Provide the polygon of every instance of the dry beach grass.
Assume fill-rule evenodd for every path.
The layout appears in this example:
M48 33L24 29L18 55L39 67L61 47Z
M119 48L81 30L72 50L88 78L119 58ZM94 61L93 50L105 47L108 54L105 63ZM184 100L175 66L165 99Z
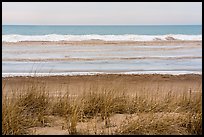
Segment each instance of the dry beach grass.
M64 76L42 77L13 77L3 78L2 87L3 92L2 96L2 134L6 135L11 134L98 134L123 134L151 135L172 134L183 135L202 134L202 75L157 75L104 75L82 76Z

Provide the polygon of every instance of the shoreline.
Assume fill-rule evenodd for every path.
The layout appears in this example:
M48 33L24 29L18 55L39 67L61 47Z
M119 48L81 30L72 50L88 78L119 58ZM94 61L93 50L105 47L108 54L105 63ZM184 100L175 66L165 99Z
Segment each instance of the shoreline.
M195 72L187 73L186 71L176 72L171 72L167 73L168 71L167 72L163 72L157 73L150 71L147 72L145 71L141 72L132 72L116 73L100 72L75 72L61 73L52 73L54 74L46 73L2 73L2 78L20 77L52 77L66 77L83 76L107 76L105 75L110 76L118 75L121 76L127 76L144 75L167 75L174 76L191 75L198 75L202 76L202 72Z
M170 40L166 41L162 40L154 41L112 41L94 40L89 40L85 41L30 41L12 42L2 42L2 45L7 46L18 46L23 45L34 46L32 45L38 46L40 45L41 46L43 45L50 46L58 44L56 45L65 45L63 46L70 45L86 45L95 46L95 44L102 45L127 45L144 46L152 46L156 45L160 46L165 45L182 45L184 44L196 46L202 46L202 40L191 41L175 40Z
M30 78L28 77L33 78L50 78L48 77L54 78L58 78L73 77L113 77L111 76L116 77L120 76L129 77L136 77L134 76L139 77L137 76L142 77L144 77L142 76L147 77L145 76L150 77L148 76L152 77L150 76L155 77L166 77L164 76L171 77L195 77L193 76L199 77L201 76L202 78L202 74L181 74L177 75L169 74L158 74L154 73L156 74L103 74L87 75L66 75L62 76L64 75L48 76L35 77L31 76L16 76L17 79L17 77L21 78L20 77L22 78L25 77ZM3 77L1 78L4 79L11 78L11 77ZM14 78L16 77L12 77L12 78Z
M2 45L6 48L7 45L10 49L14 47L18 50L18 46L24 46L24 47L28 46L28 48L32 47L39 46L39 51L41 51L41 47L45 46L46 50L49 50L49 46L58 47L56 46L61 46L60 48L63 48L67 46L69 49L69 46L82 46L80 47L86 46L92 48L91 46L97 46L102 48L106 46L112 46L111 48L115 46L121 46L125 48L126 45L130 45L131 48L136 48L140 46L148 46L143 49L143 50L148 51L147 52L151 50L145 50L152 47L150 46L159 46L159 47L162 52L167 50L164 46L169 46L168 50L175 50L177 50L173 48L192 48L199 49L199 51L202 47L202 41L180 41L176 40L168 41L145 41L141 42L137 41L126 41L120 42L118 41L113 43L106 41L102 41L98 40L94 41L90 41L78 41L73 42L69 41L59 42L26 42L8 43L2 42ZM114 60L124 60L122 61L131 60L148 60L152 59L167 60L173 60L178 59L182 61L185 59L185 61L191 59L197 59L201 60L203 56L195 56L198 53L196 52L194 56L185 56L171 57L172 56L164 57L139 57L135 57L133 53L133 57L122 57L124 56L118 57L113 57L106 56L102 57L100 56L96 58L92 58L88 57L84 58L74 57L67 56L63 51L64 58L63 56L59 58L36 58L37 56L33 58L26 58L28 57L22 58L6 58L4 57L2 61L4 62L8 61L9 62L13 61L28 62L54 62L73 61L71 62L82 61L87 61L109 60L107 59ZM148 73L153 74L153 73L166 74L172 74L176 75L181 74L189 74L194 73L203 75L200 69L196 69L186 70L182 68L182 69L169 71L161 70L153 71L155 70L149 70L149 72L137 69L133 69L127 72L123 71L113 72L115 71L96 72L100 70L90 70L93 72L89 72L82 70L84 72L69 70L69 72L60 73L60 72L61 71L55 72L59 74L50 74L53 75L86 75L89 73L93 73L90 75L99 75L95 73L97 73L101 74L106 73L113 73L117 74L122 73L121 75L126 74L139 74L143 73L148 74ZM34 74L26 73L28 74L22 73L23 74L15 73L2 73L3 77L8 77L9 75L16 76L20 75L23 76L36 75L33 73ZM51 53L55 51L50 50L49 52L43 50L42 55L45 53ZM18 54L24 53L22 54L27 54L28 51L24 51L20 52L20 50ZM87 50L81 50L85 53L89 53L91 51ZM44 75L50 76L49 71L47 74L43 73L41 74ZM151 51L153 51L159 48L152 48ZM69 54L72 55L73 51L72 51L70 51ZM33 51L29 53L35 53L37 52ZM61 53L61 49L57 52ZM138 51L138 48L133 50ZM18 51L15 51L15 54L17 54ZM76 50L73 52L78 52L78 50ZM121 50L120 52L124 51L121 49L118 49ZM117 51L113 51L114 54ZM41 75L39 72L37 75ZM181 46L182 47L177 47L177 46ZM126 48L129 50L129 47ZM8 53L5 54L9 54L9 51ZM19 50L21 49L20 47ZM96 51L92 52L93 53ZM43 72L45 71L40 71Z
M202 74L182 74L178 75L166 74L97 74L95 75L75 75L69 76L71 75L61 76L58 75L54 76L44 76L38 77L28 76L24 76L6 77L2 77L2 83L6 82L7 81L11 82L14 81L21 83L21 82L26 81L30 79L42 80L46 81L50 81L50 80L54 82L56 79L59 83L59 81L66 83L67 79L68 81L75 80L73 81L80 80L78 81L88 82L85 80L88 80L92 82L94 82L94 79L100 80L98 79L106 80L104 79L111 80L122 78L132 80L152 81L152 80L164 82L167 80L174 80L182 82L186 80L190 80L191 81L195 80L195 82L198 81L200 81L202 85Z

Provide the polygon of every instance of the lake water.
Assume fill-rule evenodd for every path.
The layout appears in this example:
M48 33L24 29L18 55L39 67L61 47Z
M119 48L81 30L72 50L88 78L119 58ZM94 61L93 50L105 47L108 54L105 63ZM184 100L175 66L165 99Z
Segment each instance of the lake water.
M6 46L3 43L2 48L2 72L3 76L16 75L29 75L33 74L50 75L71 75L105 73L123 73L127 74L142 73L165 73L174 74L197 73L202 73L202 46L198 46L180 45L176 46L166 45L159 46L159 45L154 46L116 45L109 45L107 46L101 45L34 45L30 46L26 45ZM172 37L181 40L202 40L202 25L193 26L187 25L189 26L3 26L2 42L36 41L59 41L63 40L70 41L93 40L93 39L109 41L148 41L158 38L165 41L167 37Z

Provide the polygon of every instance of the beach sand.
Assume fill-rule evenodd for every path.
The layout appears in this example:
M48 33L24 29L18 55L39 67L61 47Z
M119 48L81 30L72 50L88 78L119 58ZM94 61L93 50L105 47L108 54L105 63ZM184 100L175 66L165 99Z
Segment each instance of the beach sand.
M134 90L138 90L141 88L149 88L153 89L157 87L158 85L167 89L177 90L182 91L179 89L186 90L187 90L191 88L194 92L195 91L202 87L202 75L194 74L178 75L146 74L129 75L117 74L104 74L100 75L93 75L71 76L56 76L34 77L10 77L2 78L2 85L5 85L5 89L2 91L7 93L15 89L19 89L25 85L29 86L29 84L33 84L33 81L36 81L37 84L45 84L49 91L49 92L53 92L53 93L57 91L61 88L62 91L67 89L68 87L69 92L73 94L79 94L83 92L85 88L92 85L101 86L108 86L106 87L113 85L122 85L129 90L125 92L135 93L134 92Z
M112 89L120 90L118 91L124 90L126 95L135 95L135 93L142 91L147 91L150 96L155 94L156 92L160 94L165 94L170 91L181 94L186 93L190 90L193 92L201 91L202 87L202 75L198 74L175 75L161 74L137 74L133 75L117 74L100 74L96 75L84 75L78 76L80 75L72 76L53 76L31 77L27 77L23 76L17 77L8 77L2 78L3 94L11 95L14 92L24 91L28 87L32 87L33 85L37 87L43 87L49 92L51 96L56 96L60 94L64 95L65 93L69 92L70 96L80 96L85 92L89 92L90 88L94 88L97 89L93 92L101 91L99 90L103 88Z
M199 98L202 90L202 75L195 74L177 75L146 74L136 75L116 75L110 74L112 75L95 75L73 76L57 76L35 77L10 77L2 78L2 83L3 95L7 94L9 96L13 94L13 92L21 92L26 91L26 87L30 87L35 86L40 88L45 87L45 90L48 91L50 96L54 97L59 95L63 95L68 92L70 98L75 98L89 92L90 92L91 88L93 92L98 92L102 89L112 90L115 92L124 92L124 98L127 94L128 96L135 95L148 98L157 98L162 101L166 96L162 96L162 94L167 95L170 93L173 95L173 99L180 98L181 95L188 95L190 90L192 95L194 95ZM121 127L122 124L123 126L129 122L130 122L127 126L131 126L131 121L136 120L145 120L147 123L139 121L139 124L148 130L153 134L155 129L144 126L150 124L151 118L154 114L153 122L159 123L155 120L166 121L170 118L170 120L174 119L173 123L176 122L177 118L179 119L188 117L188 113L182 110L178 111L180 113L174 112L176 105L170 107L162 108L166 111L158 112L145 112L130 114L125 113L121 113L111 114L109 117L110 126L104 125L104 121L100 119L100 116L96 116L90 119L85 119L85 121L77 122L76 126L77 134L119 134L119 129L123 130L120 134L126 134L126 129ZM71 134L68 127L66 118L61 116L53 115L47 115L43 118L50 120L43 126L38 126L32 127L28 129L29 134L50 135L62 135ZM168 129L168 126L161 132L159 131L154 134L163 134L161 133L170 134L192 134L186 128L184 129L181 127L177 127L177 125L172 125L173 130ZM140 129L142 131L138 131L138 135L144 131ZM184 108L189 110L187 111L194 111L189 108ZM181 100L176 100L173 104ZM146 134L152 134L150 133L143 133ZM112 97L109 94L108 97ZM100 103L100 100L96 101ZM154 126L155 123L151 124Z

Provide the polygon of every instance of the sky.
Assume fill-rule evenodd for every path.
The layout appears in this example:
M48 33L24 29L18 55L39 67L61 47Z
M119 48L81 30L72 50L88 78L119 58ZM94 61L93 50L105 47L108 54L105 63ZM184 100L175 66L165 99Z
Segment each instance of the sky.
M202 25L202 2L139 2L2 2L2 24L5 25Z

